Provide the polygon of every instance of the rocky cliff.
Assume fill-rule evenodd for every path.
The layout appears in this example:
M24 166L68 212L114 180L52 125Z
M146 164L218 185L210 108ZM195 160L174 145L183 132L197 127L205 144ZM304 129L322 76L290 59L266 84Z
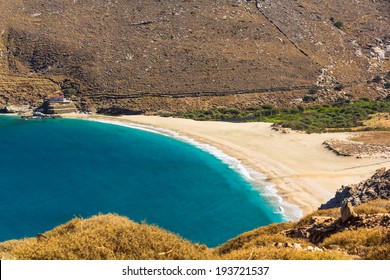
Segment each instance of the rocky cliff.
M61 88L75 100L80 108L89 108L103 113L113 109L141 112L165 110L171 111L208 108L214 106L249 107L267 103L283 105L299 104L310 89L319 86L316 102L330 102L339 97L356 98L364 96L374 98L384 96L388 93L383 78L390 69L389 0L338 1L290 0L271 1L267 0L178 0L91 1L4 0L0 4L0 79L0 105L35 102L53 91L55 87ZM30 90L27 100L19 83L11 84L19 78L33 79L22 82L36 90ZM48 85L39 89L36 84L42 82Z
M333 198L326 203L322 205L319 209L327 209L331 208L340 207L345 204L349 202L354 206L371 201L377 199L390 199L390 170L385 171L387 169L383 168L376 171L376 172L372 177L365 181L358 184L351 185L347 186L342 186L337 192L334 198Z

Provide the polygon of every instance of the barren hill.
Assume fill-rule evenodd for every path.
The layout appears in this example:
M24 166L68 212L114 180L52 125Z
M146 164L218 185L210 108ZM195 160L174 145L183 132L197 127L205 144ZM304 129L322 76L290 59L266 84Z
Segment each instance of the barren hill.
M150 0L116 1L106 0L92 1L3 0L0 4L0 105L13 104L28 104L33 105L57 88L61 88L73 96L79 106L104 112L117 108L135 112L166 110L172 111L222 106L250 107L263 103L272 103L286 105L300 103L309 89L315 86L327 87L319 93L318 102L328 102L339 97L384 96L388 93L383 82L367 83L376 76L383 77L390 69L390 2L386 0L335 1L297 0L256 0ZM29 84L34 90L29 91L30 100L26 100L24 90ZM331 90L338 84L346 85L344 92ZM42 81L47 87L36 87L37 79ZM19 77L26 87L20 87Z

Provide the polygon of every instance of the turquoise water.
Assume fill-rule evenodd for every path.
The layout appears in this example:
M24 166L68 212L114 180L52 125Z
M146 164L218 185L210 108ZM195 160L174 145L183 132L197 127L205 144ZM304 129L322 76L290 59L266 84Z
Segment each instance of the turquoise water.
M88 217L100 213L118 213L138 222L143 221L160 226L193 241L215 246L241 233L263 225L281 221L283 217L275 212L272 206L263 199L256 190L235 171L216 157L184 142L162 135L115 125L86 121L65 119L24 121L14 117L0 116L0 241L35 236L71 219L76 216Z

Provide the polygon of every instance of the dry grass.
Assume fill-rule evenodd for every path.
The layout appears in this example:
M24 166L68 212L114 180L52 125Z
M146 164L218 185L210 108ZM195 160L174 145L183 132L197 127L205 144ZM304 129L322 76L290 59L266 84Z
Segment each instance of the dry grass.
M223 256L224 259L235 260L287 260L336 260L351 259L351 257L346 254L342 252L329 251L321 252L315 252L300 250L289 248L277 248L273 246L267 246L265 247L255 248L250 249L250 248L242 250L232 252Z
M222 255L230 253L230 252L239 250L246 249L258 246L264 246L272 244L275 242L291 242L291 239L279 234L282 231L291 228L293 225L293 223L283 223L279 224L275 224L253 230L242 234L237 237L232 239L228 241L224 244L216 248L216 253Z
M320 260L347 259L352 258L343 252L331 251L311 251L307 250L308 246L314 246L308 240L287 237L281 233L282 231L297 227L297 223L283 223L281 224L276 224L254 230L243 234L227 242L221 246L215 249L215 251L221 258L226 259L238 260L261 259L297 260ZM287 248L274 246L279 243L280 244L299 244L304 249Z
M390 113L379 113L374 115L373 115L370 120L367 121L363 124L366 126L375 128L376 127L381 127L390 128Z
M330 245L337 245L339 246L348 252L348 254L354 255L358 255L361 259L389 259L390 255L390 251L386 251L390 246L390 234L389 230L375 228L371 229L362 228L354 231L348 230L337 233L325 239L321 245L326 247L330 247Z
M386 213L390 213L390 204L388 200L379 199L377 200L368 202L360 205L355 208L355 212L358 214L369 214Z
M209 259L209 251L206 247L191 243L183 239L176 235L155 226L135 223L124 217L112 214L96 216L85 220L77 218L46 233L46 237L25 239L18 242L13 241L4 243L0 246L0 250L5 258L8 257L20 259L84 259L89 260L114 259L118 260L125 259Z
M126 218L114 214L100 215L87 219L76 218L67 223L47 232L41 238L31 238L0 243L0 259L88 259L94 260L105 259L153 259L157 260L170 259L271 259L296 260L321 259L390 259L390 230L384 227L367 229L347 230L342 231L325 238L321 244L313 245L307 239L286 237L283 231L312 225L311 216L330 216L336 219L340 217L339 208L324 210L319 210L295 223L286 223L274 224L256 229L242 234L237 237L214 249L210 249L203 245L195 244L156 226L136 223ZM355 211L359 214L390 213L390 201L382 200L376 200L356 207ZM294 246L278 246L281 244L298 245L302 248L294 248ZM310 246L324 249L322 250L309 250Z
M385 146L390 147L390 131L373 131L369 132L365 132L359 133L355 136L350 139L350 140L354 141L363 142L364 144L375 145L381 145ZM390 124L389 126L380 126L383 127L390 128Z

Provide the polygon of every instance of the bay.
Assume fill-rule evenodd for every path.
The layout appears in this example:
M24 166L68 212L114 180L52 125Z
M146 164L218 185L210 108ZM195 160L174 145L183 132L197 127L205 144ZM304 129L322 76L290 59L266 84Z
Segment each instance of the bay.
M260 226L282 221L283 217L256 189L235 170L213 155L185 142L163 135L111 124L69 119L39 120L24 121L14 116L0 116L0 241L34 236L79 216L87 218L98 213L115 213L126 216L135 221L154 224L178 234L187 239L214 247L244 232Z

